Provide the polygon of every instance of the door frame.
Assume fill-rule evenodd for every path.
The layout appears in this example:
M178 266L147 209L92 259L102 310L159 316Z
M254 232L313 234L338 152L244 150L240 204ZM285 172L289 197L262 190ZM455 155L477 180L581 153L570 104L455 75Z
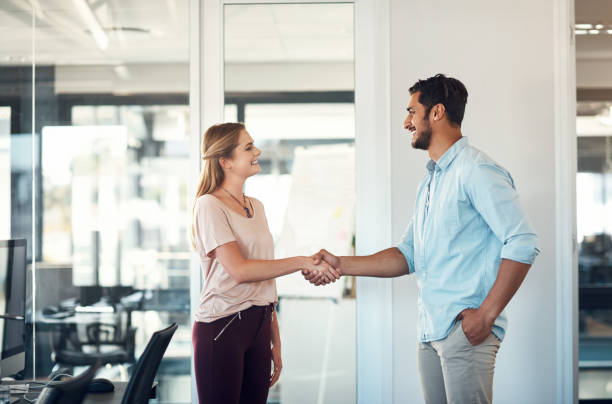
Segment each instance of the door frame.
M352 1L314 0L303 1L289 0L191 0L190 53L191 166L190 196L194 194L201 167L200 150L201 135L206 127L223 120L224 91L223 22L223 6L233 4L354 3L355 89L356 140L355 145L356 159L361 162L356 166L356 253L361 256L391 246L391 178L390 149L391 141L390 118L390 73L389 0L358 0ZM357 401L361 403L391 402L393 397L392 306L392 280L361 278L357 282L356 319ZM198 302L202 279L198 259L194 256L191 262L191 282L190 293L192 322ZM192 402L198 402L192 364Z
M578 278L576 220L577 215L576 206L577 139L576 132L576 66L574 20L574 0L560 0L554 2L554 75L555 159L556 217L557 229L556 233L557 325L556 335L557 353L557 403L578 403Z

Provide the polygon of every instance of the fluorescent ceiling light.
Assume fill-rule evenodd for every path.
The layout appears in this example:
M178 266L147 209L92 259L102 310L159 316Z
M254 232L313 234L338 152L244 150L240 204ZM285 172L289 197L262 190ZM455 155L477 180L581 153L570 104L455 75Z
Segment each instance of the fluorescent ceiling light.
M589 32L586 30L575 30L575 34L578 35L585 35Z
M102 50L106 50L108 47L109 40L107 35L104 31L93 11L89 5L86 0L72 0L80 14L93 37L98 46Z
M600 31L596 29L594 29L587 31L590 33L588 34L592 34L595 35L600 33Z
M575 28L578 29L584 30L593 28L592 24L577 24L576 23Z
M608 34L612 34L612 29L610 29L608 30L607 31Z
M594 26L596 27L595 28L599 30L601 30L604 26L602 24L598 24Z

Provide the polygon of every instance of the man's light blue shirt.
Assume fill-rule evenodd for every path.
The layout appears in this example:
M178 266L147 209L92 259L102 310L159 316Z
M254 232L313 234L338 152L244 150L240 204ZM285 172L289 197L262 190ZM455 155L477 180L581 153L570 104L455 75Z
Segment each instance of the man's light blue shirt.
M479 308L496 280L501 259L507 259L523 263L532 264L539 251L537 247L537 237L520 204L513 180L509 173L480 151L468 145L467 137L463 137L450 147L436 164L432 159L427 164L427 173L418 188L413 218L407 228L398 247L405 257L411 273L415 273L419 292L418 305L418 337L423 342L444 339L449 333L458 314L465 308ZM500 340L504 337L507 324L506 314L502 312L495 321L493 332Z

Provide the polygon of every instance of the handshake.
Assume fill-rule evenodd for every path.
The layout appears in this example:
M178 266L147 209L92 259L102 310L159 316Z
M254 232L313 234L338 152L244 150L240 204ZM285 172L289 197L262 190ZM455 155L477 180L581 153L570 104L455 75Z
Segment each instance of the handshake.
M322 285L326 285L337 280L343 275L340 270L340 258L330 253L324 249L308 258L312 259L301 270L302 274L307 281L317 286Z

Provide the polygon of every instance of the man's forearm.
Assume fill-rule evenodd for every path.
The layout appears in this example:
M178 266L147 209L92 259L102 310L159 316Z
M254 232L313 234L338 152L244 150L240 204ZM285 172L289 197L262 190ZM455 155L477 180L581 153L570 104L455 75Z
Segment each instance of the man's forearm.
M404 256L397 248L393 247L368 256L345 256L339 257L340 261L339 271L344 275L381 277L395 277L408 274L408 265Z
M496 281L480 308L487 319L492 322L496 319L514 295L522 283L531 265L510 260L503 259L500 265Z

